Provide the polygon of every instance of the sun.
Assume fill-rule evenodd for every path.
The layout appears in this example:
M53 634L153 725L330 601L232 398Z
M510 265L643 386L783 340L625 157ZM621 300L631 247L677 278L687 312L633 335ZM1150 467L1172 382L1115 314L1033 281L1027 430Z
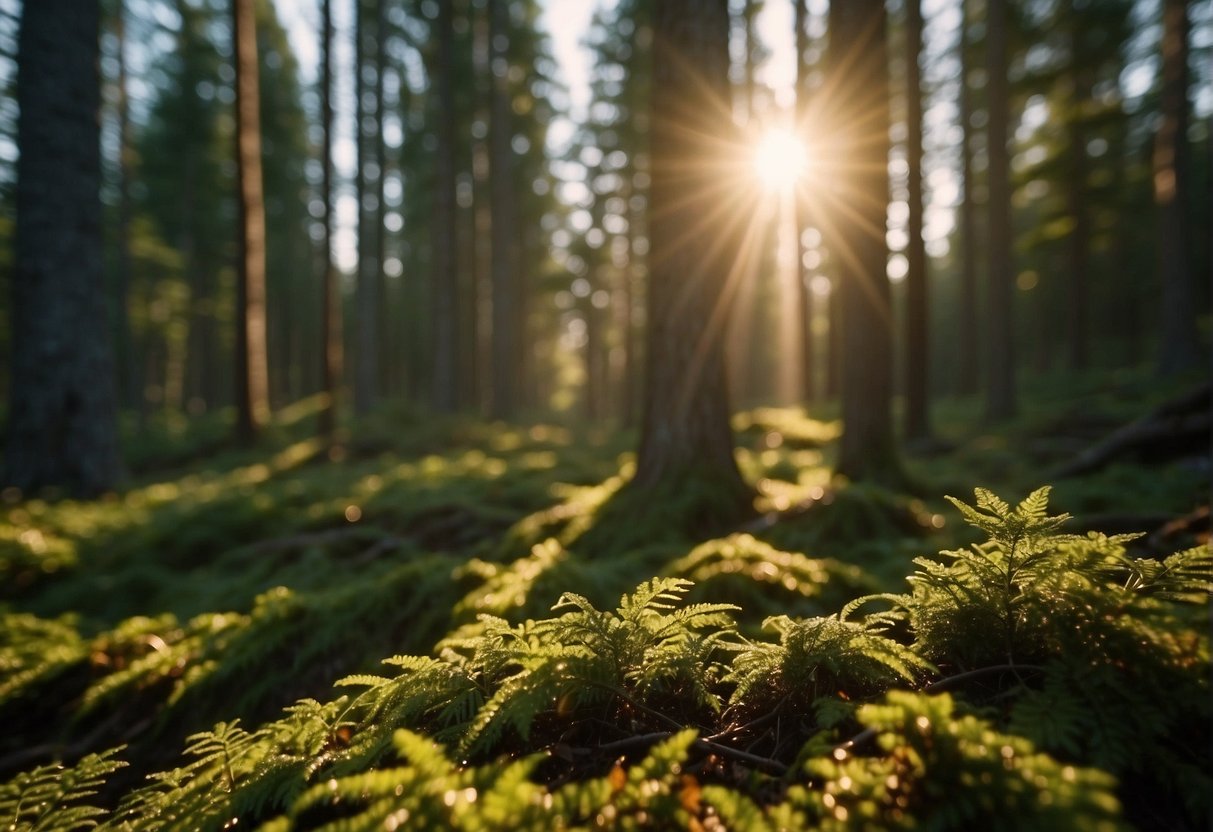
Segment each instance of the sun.
M808 162L805 146L795 134L784 128L775 128L768 131L759 139L754 148L753 164L755 173L760 183L768 190L779 190L791 188L797 180L804 175Z

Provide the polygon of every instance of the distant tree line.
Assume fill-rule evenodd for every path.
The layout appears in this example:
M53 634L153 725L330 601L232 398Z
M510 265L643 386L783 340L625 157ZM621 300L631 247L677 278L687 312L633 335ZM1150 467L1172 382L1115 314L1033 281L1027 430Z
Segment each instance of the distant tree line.
M840 401L845 428L838 470L856 479L901 480L896 438L928 440L933 397L981 394L989 421L1016 414L1019 376L1153 362L1161 375L1199 366L1210 270L1208 122L1192 119L1193 91L1211 82L1193 50L1193 26L1213 27L1207 8L1180 0L1037 3L1026 0L954 0L924 19L918 0L793 4L795 80L791 122L808 142L814 169L795 196L794 356L771 335L788 302L779 292L771 215L739 167L760 127L789 113L757 79L766 50L756 31L764 0L624 1L598 7L585 43L594 56L590 105L562 156L554 155L548 130L568 106L536 0L343 0L346 28L335 29L333 0L305 7L319 43L319 68L307 83L271 0L45 0L0 19L0 50L16 60L11 102L0 107L9 153L0 220L7 400L4 482L28 491L51 485L96 494L121 480L115 413L143 427L233 406L237 435L251 442L274 410L308 401L322 435L339 442L343 411L365 414L388 399L437 413L470 412L508 421L561 413L642 429L636 484L719 478L728 502L745 502L727 421L733 407L778 399L780 369L795 365L794 402ZM891 401L904 395L904 422L895 431Z

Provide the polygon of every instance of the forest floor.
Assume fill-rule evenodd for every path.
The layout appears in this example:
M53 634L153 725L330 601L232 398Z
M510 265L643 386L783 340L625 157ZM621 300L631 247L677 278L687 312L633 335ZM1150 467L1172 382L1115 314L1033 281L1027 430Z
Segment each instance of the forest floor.
M840 425L826 413L770 408L740 412L734 422L742 473L756 488L760 517L726 539L669 524L596 516L631 468L633 433L556 424L510 425L427 417L391 406L352 426L335 447L313 438L314 406L306 402L283 411L258 447L242 450L226 444L227 423L220 419L142 429L129 445L131 477L127 490L96 503L44 500L8 502L0 509L0 608L6 623L0 647L0 781L33 766L125 744L133 765L118 776L119 791L176 757L186 737L226 719L255 725L304 697L331 699L334 682L350 673L374 671L386 655L429 654L441 637L485 612L518 620L546 615L563 592L579 592L604 609L649 576L676 575L698 581L695 599L739 604L739 627L753 632L767 615L826 615L866 592L902 591L914 558L977 540L943 495L968 499L978 485L1015 502L1102 438L1189 387L1122 375L1029 391L1021 418L996 428L983 427L975 400L942 401L935 409L936 440L905 451L916 494L903 494L834 480L831 463ZM1146 532L1134 551L1154 558L1208 540L1208 446L1143 457L1127 454L1087 474L1053 480L1052 510L1074 514L1067 531ZM739 574L723 574L713 554L731 545L763 554ZM786 553L804 553L820 572L811 589L789 576L805 564L779 560Z

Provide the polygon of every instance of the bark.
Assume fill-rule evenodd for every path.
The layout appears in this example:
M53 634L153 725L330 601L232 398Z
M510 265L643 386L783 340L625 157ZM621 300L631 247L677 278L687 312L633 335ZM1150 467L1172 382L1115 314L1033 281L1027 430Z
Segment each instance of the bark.
M332 244L335 217L332 151L333 113L332 99L332 71L333 27L331 13L331 0L322 0L322 64L321 89L323 131L322 152L324 219L324 230L322 246L324 259L322 283L321 330L321 391L326 399L319 415L319 431L322 436L331 438L335 434L342 352L341 314Z
M365 4L360 0L355 0L354 68L355 76L355 135L358 260L355 299L357 325L354 348L355 365L353 372L355 414L368 414L374 402L377 376L376 313L380 263L374 252L377 240L382 234L382 226L374 227L369 220L381 216L378 207L373 214L366 210L369 180L367 173L367 144L371 139L363 128L365 85L363 73L367 65L367 33ZM379 123L381 89L377 81L375 91L376 103L372 117ZM376 46L376 52L382 52L382 40ZM383 69L376 64L377 75ZM377 134L372 140L380 141Z
M907 249L905 348L905 406L903 432L908 439L923 439L930 436L929 398L929 374L928 277L923 235L923 209L922 160L923 155L921 74L919 64L922 47L922 18L920 0L906 0L905 45L907 188L908 192Z
M1158 265L1161 288L1161 325L1162 339L1157 368L1159 375L1172 375L1195 367L1200 361L1200 350L1195 327L1194 276L1188 255L1191 231L1188 204L1188 189L1191 173L1187 132L1189 119L1187 93L1189 81L1188 60L1189 17L1186 0L1164 0L1163 9L1161 116L1154 149L1154 194L1158 218Z
M807 403L813 400L814 360L812 323L813 311L812 294L809 290L808 275L804 264L807 248L804 242L804 232L808 225L808 202L804 190L798 187L795 192L796 270L800 334L801 390L803 400ZM808 67L806 54L808 45L808 0L795 0L794 24L795 28L796 72L795 88L796 102L796 133L801 136L808 123L809 103Z
M722 347L728 311L727 280L738 253L739 234L747 217L703 207L719 204L718 191L722 172L711 164L723 138L735 135L730 104L727 3L723 0L670 0L655 7L651 135L650 258L646 361L642 430L633 489L641 491L711 488L719 522L748 512L749 493L734 460Z
M118 189L118 204L116 234L116 277L114 290L113 317L117 388L117 399L120 406L137 410L141 419L147 414L142 394L139 367L134 355L129 310L131 301L134 270L131 253L130 232L132 213L131 184L131 138L126 53L126 32L125 28L126 2L118 0L115 11L114 35L117 41L117 51Z
M959 362L958 375L959 393L974 395L979 391L980 355L978 335L978 296L977 225L975 215L972 158L972 136L973 98L969 83L971 67L967 35L968 27L968 2L962 2L960 44L961 71L958 106L962 128L962 141L961 152L962 180L961 203L959 207L960 261L960 303L958 329L959 337Z
M835 189L832 201L834 240L830 250L835 253L842 321L840 358L843 432L836 471L850 479L900 484L902 475L894 443L891 410L892 387L892 317L887 269L887 246L884 233L888 201L888 168L890 111L886 13L882 0L850 0L830 6L831 112L823 117L831 124L831 158L846 160L833 170Z
M236 76L236 140L239 234L236 290L236 380L237 434L243 441L252 441L269 417L268 370L266 335L266 234L261 161L259 103L259 77L253 0L233 0L233 27Z
M519 383L518 363L519 351L518 311L521 300L517 284L517 265L516 231L513 216L516 210L512 177L512 133L508 79L509 10L507 0L489 0L489 36L492 83L490 94L490 136L491 207L492 213L491 236L492 335L491 416L497 419L508 419L516 414Z
M8 415L2 482L27 492L56 486L89 497L114 487L121 473L117 434L113 368L106 322L100 197L100 147L99 6L96 0L42 0L23 4L18 39L17 103L19 107L15 253L11 303L12 341Z
M439 101L435 166L433 235L432 313L434 342L432 387L433 405L438 412L453 413L458 407L458 334L457 330L458 296L456 265L455 141L455 107L452 77L454 63L452 2L441 2L439 6L437 25L437 65L433 69L434 83Z
M1007 0L988 0L986 58L988 105L988 237L987 241L988 283L986 315L986 343L987 365L985 416L988 421L994 422L1012 418L1017 411L1013 333L1014 278L1011 242L1012 238L1007 124L1009 104L1007 84Z
M1073 20L1071 34L1071 55L1073 66L1070 75L1070 112L1066 127L1068 161L1066 177L1067 206L1073 225L1068 242L1069 270L1068 324L1070 369L1084 372L1089 366L1089 342L1088 309L1089 305L1088 274L1090 242L1090 221L1087 209L1087 132L1085 122L1085 106L1091 95L1091 81L1087 63L1081 12L1076 7L1076 0L1070 0L1070 14Z

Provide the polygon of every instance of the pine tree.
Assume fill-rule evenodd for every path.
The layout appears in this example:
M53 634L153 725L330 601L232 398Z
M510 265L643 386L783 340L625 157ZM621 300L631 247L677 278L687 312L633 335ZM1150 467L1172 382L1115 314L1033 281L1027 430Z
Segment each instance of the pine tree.
M56 486L90 497L116 486L120 475L115 399L102 270L99 111L100 107L99 46L100 9L97 0L50 0L23 4L18 40L17 102L20 108L18 134L16 251L12 284L12 369L2 482L28 492Z

